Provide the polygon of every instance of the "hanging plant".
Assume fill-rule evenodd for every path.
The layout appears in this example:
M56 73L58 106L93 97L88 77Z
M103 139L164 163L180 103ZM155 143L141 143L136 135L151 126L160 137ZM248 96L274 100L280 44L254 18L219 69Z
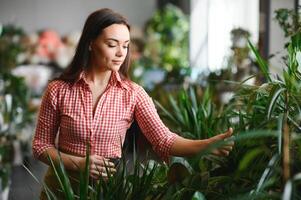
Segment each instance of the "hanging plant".
M151 58L153 66L161 68L165 70L170 73L179 73L179 71L187 69L189 66L189 56L188 52L189 42L189 24L188 17L177 7L168 3L162 10L156 11L152 18L147 22L146 29L146 44L144 54L147 57Z

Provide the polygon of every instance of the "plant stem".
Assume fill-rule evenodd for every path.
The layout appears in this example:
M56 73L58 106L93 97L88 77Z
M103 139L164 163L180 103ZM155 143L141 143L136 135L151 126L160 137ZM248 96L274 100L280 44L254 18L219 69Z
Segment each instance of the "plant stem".
M290 153L289 149L290 145L290 141L289 128L287 122L286 122L284 126L284 134L283 141L284 139L283 152L283 174L284 182L286 183L290 177Z
M285 184L289 179L290 177L290 136L288 122L287 120L288 116L288 95L286 91L285 96L285 101L286 107L285 114L283 122L284 123L283 130L283 180Z

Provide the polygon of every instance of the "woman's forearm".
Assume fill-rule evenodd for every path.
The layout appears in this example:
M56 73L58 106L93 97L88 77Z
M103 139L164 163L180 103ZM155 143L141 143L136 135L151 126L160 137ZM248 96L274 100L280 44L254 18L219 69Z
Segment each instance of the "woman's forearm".
M232 128L229 128L226 132L207 139L199 140L192 140L184 138L180 136L177 136L176 139L173 144L170 151L170 154L174 156L192 156L197 154L207 148L212 144L219 141L222 141L232 136L233 130ZM216 155L228 155L230 150L231 151L234 144L234 141L230 141L230 142L222 146L212 150L212 153Z
M180 136L177 136L171 148L170 153L171 155L176 156L191 156L195 155L209 146L209 142L207 139L203 140L193 140L184 138Z
M82 170L83 163L81 163L85 161L85 158L77 156L75 156L61 152L60 153L61 159L63 163L65 168L69 170L77 171ZM46 164L49 165L51 165L50 160L49 162L48 155L51 158L55 165L59 163L59 157L58 150L55 148L49 148L39 157L39 161L40 160Z

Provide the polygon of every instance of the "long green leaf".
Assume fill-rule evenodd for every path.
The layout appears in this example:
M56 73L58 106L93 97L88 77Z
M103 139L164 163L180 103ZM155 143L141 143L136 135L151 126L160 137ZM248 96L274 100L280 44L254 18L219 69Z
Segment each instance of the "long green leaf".
M285 89L287 88L279 88L274 94L269 104L267 115L267 117L268 121L271 117L273 109L277 103L277 100L281 93L287 90Z
M60 153L58 152L59 157L58 155L59 161L58 166L56 166L50 156L48 154L48 160L49 158L52 167L54 171L58 181L61 187L61 188L66 196L66 199L69 200L74 200L74 195L71 184L70 183L69 179L65 170L64 169L64 168Z
M172 114L163 107L159 102L155 100L155 103L163 112L169 119L176 123L178 122L177 119L174 118Z
M277 125L278 131L278 154L281 155L282 151L282 139L283 133L282 135L283 126L284 114L280 114L278 118L278 127Z
M88 195L89 181L89 171L90 155L89 157L90 151L90 146L88 143L86 146L86 153L85 168L84 172L80 171L80 200L84 200L87 199Z
M25 169L34 179L38 184L42 185L48 200L57 200L57 198L53 192L53 191L50 190L48 186L44 183L41 184L35 175L23 164L24 165L22 165L24 169L25 167Z
M263 190L265 185L264 183L265 183L270 175L271 175L272 171L276 169L277 162L279 161L279 154L275 154L269 162L268 165L264 171L260 179L256 189L255 192L257 193Z
M264 151L260 146L259 148L253 149L249 151L244 155L239 164L239 170L243 170L247 169L249 165L253 162L255 158L264 152Z
M264 60L260 55L258 51L248 39L248 43L252 51L255 55L258 62L259 66L265 77L268 81L269 82L271 82L272 81L268 72L268 68L267 64Z

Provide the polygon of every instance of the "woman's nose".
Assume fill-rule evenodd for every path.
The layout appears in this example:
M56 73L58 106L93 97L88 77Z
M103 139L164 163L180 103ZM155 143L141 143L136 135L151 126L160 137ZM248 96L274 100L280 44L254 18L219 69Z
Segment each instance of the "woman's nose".
M117 49L116 55L119 57L122 57L124 53L123 51L123 47L119 46Z

